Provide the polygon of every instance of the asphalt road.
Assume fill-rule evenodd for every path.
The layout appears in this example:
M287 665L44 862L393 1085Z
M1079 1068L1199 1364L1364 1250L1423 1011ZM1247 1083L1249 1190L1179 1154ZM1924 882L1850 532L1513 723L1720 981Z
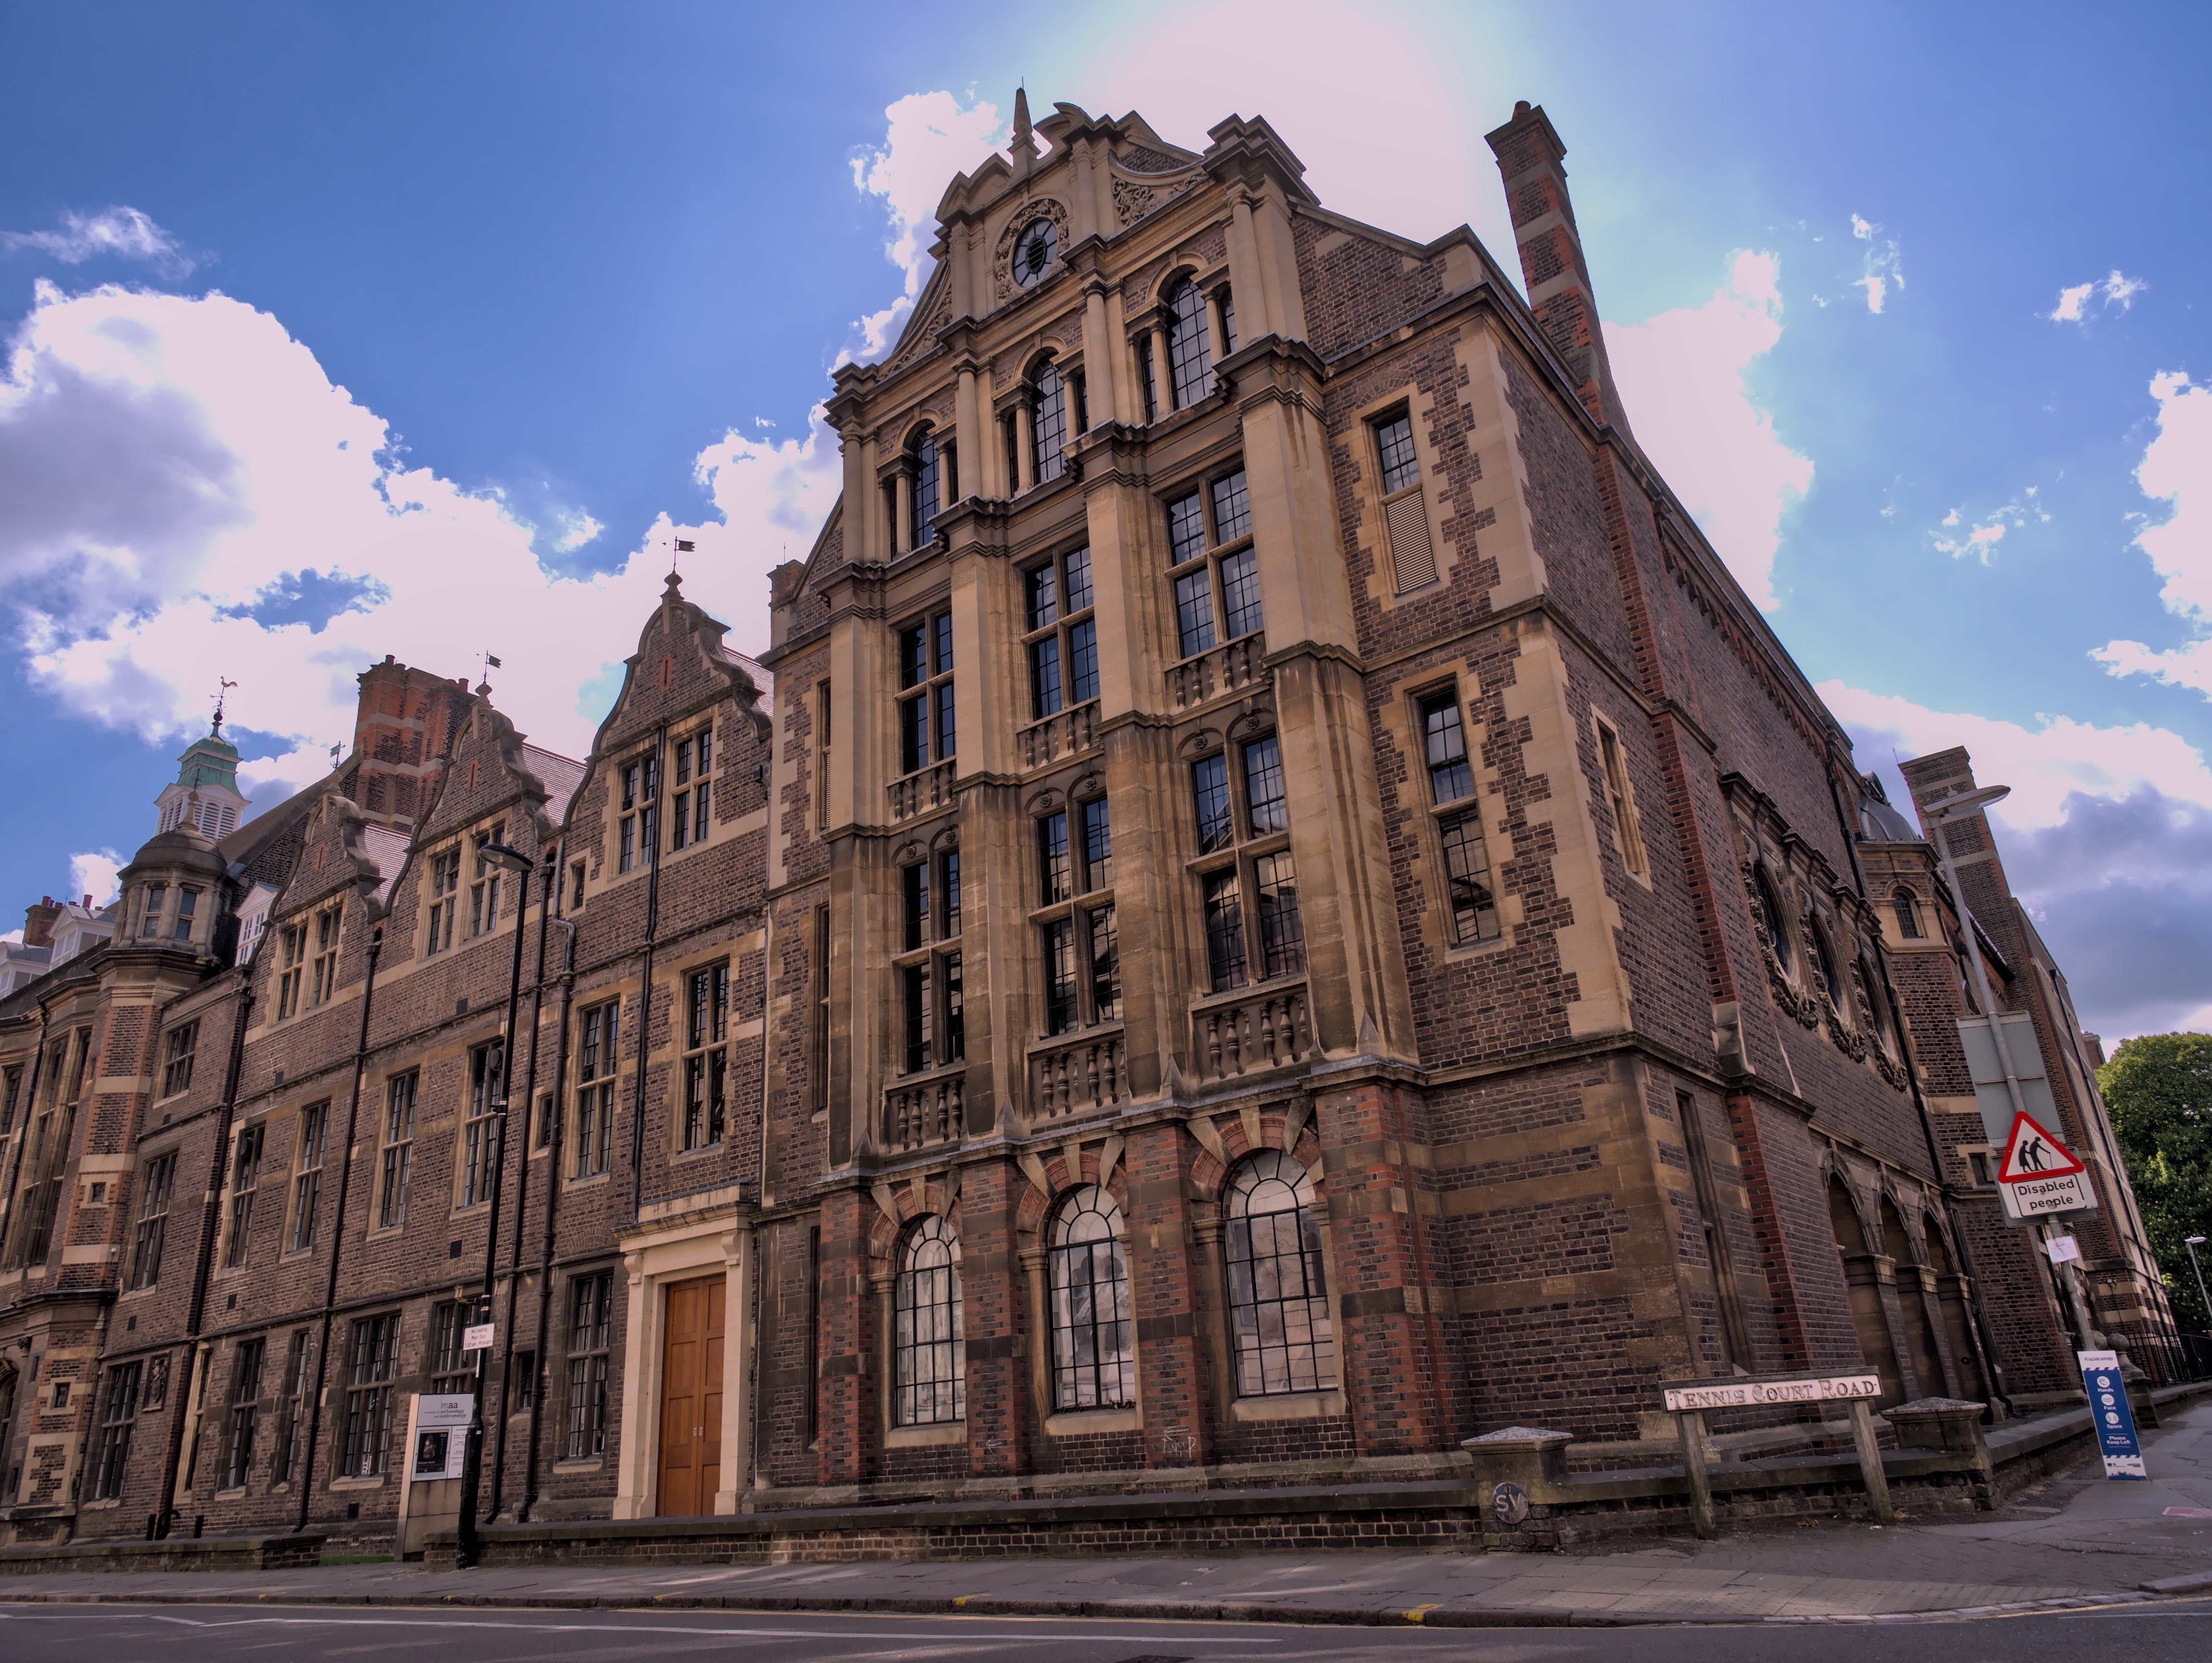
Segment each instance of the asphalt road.
M0 1605L0 1657L16 1663L240 1663L258 1653L332 1663L416 1663L460 1654L471 1663L561 1663L701 1655L759 1663L811 1663L812 1660L982 1659L994 1663L1304 1663L1305 1659L1462 1660L1468 1663L1903 1663L1924 1657L1948 1663L2078 1663L2100 1654L2142 1663L2200 1663L2212 1653L2212 1599L2005 1617L1800 1625L1670 1625L1574 1629L1385 1629L1254 1624L589 1611L313 1610L261 1607Z

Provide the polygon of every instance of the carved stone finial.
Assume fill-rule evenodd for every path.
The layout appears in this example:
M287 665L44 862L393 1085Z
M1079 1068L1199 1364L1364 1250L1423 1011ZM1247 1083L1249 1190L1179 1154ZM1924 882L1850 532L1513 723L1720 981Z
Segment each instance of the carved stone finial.
M1031 120L1024 87L1018 87L1015 102L1011 149L1016 153L1035 154L1036 149L1033 136Z

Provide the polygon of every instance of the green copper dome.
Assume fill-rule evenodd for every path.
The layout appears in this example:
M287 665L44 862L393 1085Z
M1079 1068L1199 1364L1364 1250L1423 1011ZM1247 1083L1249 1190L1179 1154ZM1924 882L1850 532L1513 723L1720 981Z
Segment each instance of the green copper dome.
M221 719L218 716L210 734L194 741L180 757L180 771L176 783L191 789L210 785L221 787L236 795L239 791L236 772L240 753L221 734Z

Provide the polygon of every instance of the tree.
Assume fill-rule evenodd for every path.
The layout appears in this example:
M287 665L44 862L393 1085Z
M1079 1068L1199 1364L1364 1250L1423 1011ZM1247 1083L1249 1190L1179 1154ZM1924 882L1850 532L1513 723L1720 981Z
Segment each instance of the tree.
M2126 1040L2098 1075L2150 1241L2182 1327L2203 1332L2212 1320L2204 1306L2184 1239L2194 1235L2212 1235L2212 1035L2192 1033L2145 1036ZM2212 1258L2203 1258L2209 1277L2212 1277Z

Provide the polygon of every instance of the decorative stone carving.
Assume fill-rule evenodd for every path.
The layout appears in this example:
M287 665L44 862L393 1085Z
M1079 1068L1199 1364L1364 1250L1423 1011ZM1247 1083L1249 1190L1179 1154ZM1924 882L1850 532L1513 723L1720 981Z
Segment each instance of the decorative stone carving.
M1758 897L1754 860L1746 857L1740 860L1740 869L1755 935L1759 942L1777 1005L1808 1030L1819 1026L1821 1004L1812 996L1799 989L1787 974L1765 921Z
M1117 178L1112 181L1113 198L1119 222L1126 226L1142 217L1152 210L1158 193L1155 187Z
M1041 216L1050 221L1054 228L1056 248L1064 248L1068 241L1069 215L1066 205L1050 198L1038 198L1026 204L1003 228L994 249L992 266L996 301L1002 303L1012 298L1017 289L1011 267L1013 246L1025 228Z

